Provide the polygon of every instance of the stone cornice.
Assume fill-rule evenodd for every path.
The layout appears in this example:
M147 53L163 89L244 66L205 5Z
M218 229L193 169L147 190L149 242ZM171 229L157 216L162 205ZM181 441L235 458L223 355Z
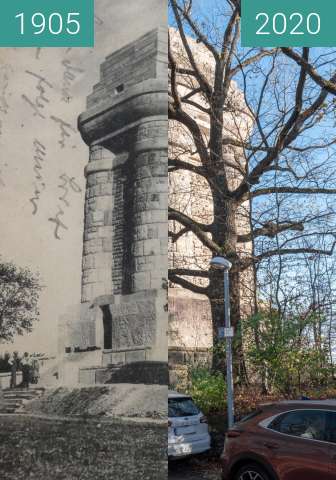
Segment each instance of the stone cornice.
M137 121L148 117L160 115L167 117L168 101L168 97L167 82L156 79L150 79L131 87L126 91L119 95L115 95L107 99L107 100L81 114L78 119L78 127L84 141L89 145L121 129L126 130L128 125L131 126Z

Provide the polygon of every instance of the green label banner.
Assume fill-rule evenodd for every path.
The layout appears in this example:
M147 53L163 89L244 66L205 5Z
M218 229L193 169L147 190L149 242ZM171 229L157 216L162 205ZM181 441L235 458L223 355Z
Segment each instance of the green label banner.
M242 22L242 47L249 47L336 47L336 30L335 26L336 16L336 1L332 0L251 0L242 0L241 18Z
M94 47L94 0L10 0L1 2L0 29L0 47Z

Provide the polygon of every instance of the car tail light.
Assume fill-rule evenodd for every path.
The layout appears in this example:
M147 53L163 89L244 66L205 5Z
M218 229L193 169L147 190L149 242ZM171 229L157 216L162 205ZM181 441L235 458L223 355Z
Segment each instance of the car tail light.
M200 419L200 423L208 423L208 420L206 416L202 416Z

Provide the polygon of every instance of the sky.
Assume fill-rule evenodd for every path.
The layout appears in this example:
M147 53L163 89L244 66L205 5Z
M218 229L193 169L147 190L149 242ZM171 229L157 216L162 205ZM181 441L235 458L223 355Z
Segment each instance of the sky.
M96 0L96 39L94 48L48 48L42 49L22 48L0 49L0 261L13 261L17 266L26 267L40 274L44 287L40 299L40 320L32 334L16 338L14 344L0 345L0 352L16 350L35 351L53 353L57 351L57 325L59 317L70 306L80 303L81 264L85 184L83 171L88 161L88 148L83 142L77 129L77 117L85 108L86 96L91 93L93 85L99 81L99 66L109 54L159 25L166 25L166 0L127 0ZM57 219L63 223L55 232ZM41 168L35 169L38 161Z

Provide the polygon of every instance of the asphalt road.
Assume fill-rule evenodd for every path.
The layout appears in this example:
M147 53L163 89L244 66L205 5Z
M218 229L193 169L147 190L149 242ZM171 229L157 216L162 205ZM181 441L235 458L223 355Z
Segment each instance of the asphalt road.
M169 472L168 476L169 480L219 480L221 479L219 466L215 464L206 460L199 461L201 460L183 460L176 462L170 462L169 467Z

